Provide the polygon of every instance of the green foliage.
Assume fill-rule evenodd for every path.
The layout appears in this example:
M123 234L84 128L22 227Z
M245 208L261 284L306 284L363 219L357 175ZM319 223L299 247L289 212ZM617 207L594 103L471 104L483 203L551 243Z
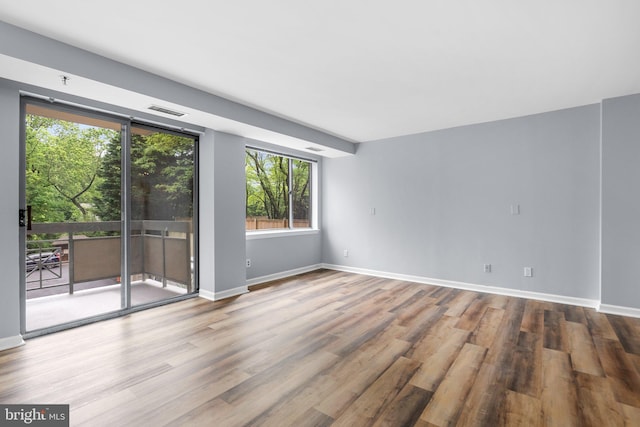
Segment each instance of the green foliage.
M270 219L285 219L289 217L288 194L288 183L289 167L287 158L253 150L246 150L245 161L246 183L247 216L264 216Z
M131 179L132 219L172 220L178 218L193 217L193 202L194 139L158 132L146 135L134 134L132 138L131 153ZM99 194L95 201L96 208L102 220L119 220L121 216L120 211L121 202L120 183L121 163L120 144L119 140L112 140L107 147L98 175L102 181L98 186Z
M82 125L62 120L52 119L34 115L26 115L26 186L27 202L32 208L34 222L112 221L121 219L121 148L120 133L113 130ZM194 139L160 132L140 132L132 135L131 158L132 219L159 219L172 220L178 218L191 217L193 213Z
M178 218L189 218L193 216L194 144L193 139L165 133L158 132L148 135L134 135L132 141L132 219L159 219L172 220Z
M120 136L111 139L107 145L98 172L99 181L96 186L98 191L93 201L97 217L103 221L117 221L121 219L121 149Z
M26 184L27 204L32 205L33 221L38 222L91 221L96 217L91 208L91 203L96 194L97 173L105 143L115 132L111 130L80 125L66 121L51 119L33 115L26 115Z
M310 204L310 163L305 161L290 159L285 157L254 150L246 150L245 157L246 189L246 217L266 217L270 219L289 219L289 162L292 162L292 183L293 209L294 219L308 219Z
M294 219L309 219L310 197L310 163L305 161L297 160L291 160L293 163L293 180L292 184L293 202L293 207Z

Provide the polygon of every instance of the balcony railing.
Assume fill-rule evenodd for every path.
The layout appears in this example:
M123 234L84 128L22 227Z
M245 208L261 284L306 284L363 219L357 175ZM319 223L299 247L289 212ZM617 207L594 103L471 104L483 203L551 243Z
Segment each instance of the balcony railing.
M110 279L110 285L120 280L122 259L121 252L122 245L120 233L122 224L118 221L104 221L106 222L33 223L31 230L27 231L28 238L25 259L27 291L57 287L68 286L68 293L73 294L76 285L88 282L97 282ZM169 283L186 289L188 293L193 292L193 235L191 221L157 221L146 220L131 222L130 263L130 274L140 280L151 278L161 282L164 288ZM46 236L48 239L37 239L36 236Z

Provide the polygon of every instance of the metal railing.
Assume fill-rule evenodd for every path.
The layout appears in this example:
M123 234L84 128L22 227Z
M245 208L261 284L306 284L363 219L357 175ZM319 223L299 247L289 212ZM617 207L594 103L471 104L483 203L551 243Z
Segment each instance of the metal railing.
M30 247L26 250L25 261L25 274L27 283L38 283L37 289L43 289L43 282L60 279L63 277L61 249L51 246L52 240L40 240L30 242ZM27 290L33 290L33 287L28 287ZM59 283L53 286L61 286ZM37 280L32 279L36 276Z
M122 261L121 252L120 221L115 221L83 223L74 222L66 223L33 223L31 230L26 231L28 236L25 263L27 282L27 291L64 286L68 286L70 295L74 293L74 286L79 283L105 280L120 279ZM132 221L131 234L131 273L138 276L143 280L149 277L157 279L166 287L168 282L192 292L193 288L192 258L193 248L192 226L190 221L146 221ZM46 236L46 240L34 238L41 235ZM36 265L29 272L30 265ZM36 280L29 280L30 276Z

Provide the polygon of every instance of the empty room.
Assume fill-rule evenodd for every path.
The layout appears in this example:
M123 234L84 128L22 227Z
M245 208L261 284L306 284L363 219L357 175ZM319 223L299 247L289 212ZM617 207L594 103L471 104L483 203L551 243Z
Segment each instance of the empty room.
M640 92L640 3L631 0L542 2L298 1L66 2L0 0L0 188L2 193L0 269L0 425L5 426L640 426Z

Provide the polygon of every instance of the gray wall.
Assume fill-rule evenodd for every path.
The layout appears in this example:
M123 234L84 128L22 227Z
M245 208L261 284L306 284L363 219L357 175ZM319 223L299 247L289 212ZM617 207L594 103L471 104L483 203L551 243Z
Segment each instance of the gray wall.
M640 290L638 269L640 255L640 95L633 95L603 101L602 138L602 298L603 304L640 308Z
M201 292L206 291L211 298L215 290L215 221L213 220L215 212L214 188L215 178L213 165L214 163L214 148L215 132L212 130L206 130L204 134L199 137L199 151L198 189L199 193L198 204L198 219L199 223L198 250L198 256L199 260L198 267L199 287Z
M323 178L323 260L328 263L394 273L591 299L599 298L599 104L513 119L359 144L356 157L325 160ZM523 278L524 266L534 267L534 278ZM510 207L513 203L520 205L520 215L511 215ZM492 263L492 273L483 273L483 263ZM349 257L343 257L343 249L349 249Z
M214 214L213 219L215 226L214 234L215 252L215 292L219 293L228 290L246 286L246 278L245 255L246 251L245 230L245 191L244 154L245 140L241 137L219 132L215 132L213 141L214 149L213 161L214 187L200 188L200 201L204 197L214 197ZM201 216L199 222L210 221L211 217ZM201 168L212 167L208 164L201 164Z
M18 336L20 331L19 275L21 263L25 259L19 257L19 229L17 223L17 216L19 205L19 110L19 95L17 90L0 80L0 144L2 151L0 158L0 170L2 174L0 181L0 193L4 199L0 206L0 233L2 240L0 247L0 269L2 273L0 283L0 341L4 338Z
M321 235L319 232L315 234L271 237L264 239L257 239L247 240L247 258L251 259L252 263L252 267L247 269L247 279L257 278L272 275L291 270L312 266L321 263L322 257L322 253L321 249L322 241Z

